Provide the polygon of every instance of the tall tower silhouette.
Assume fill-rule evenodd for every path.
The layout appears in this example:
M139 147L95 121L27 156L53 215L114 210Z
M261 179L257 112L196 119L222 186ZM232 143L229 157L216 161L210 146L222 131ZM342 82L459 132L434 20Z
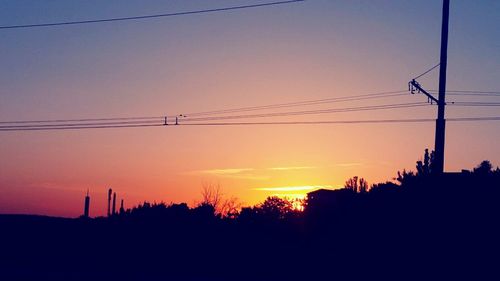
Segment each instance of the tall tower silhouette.
M125 212L124 207L124 201L125 200L121 199L121 204L120 208L119 213L122 214Z
M85 197L84 210L84 214L82 215L86 218L90 217L89 216L89 207L90 203L89 190L87 190L87 193Z
M111 212L110 206L111 208L111 200L112 190L113 189L109 188L108 193L108 199L107 212L107 216L109 217L111 213L110 210Z
M116 213L116 193L117 192L113 193L113 197L112 208L112 215L115 215Z

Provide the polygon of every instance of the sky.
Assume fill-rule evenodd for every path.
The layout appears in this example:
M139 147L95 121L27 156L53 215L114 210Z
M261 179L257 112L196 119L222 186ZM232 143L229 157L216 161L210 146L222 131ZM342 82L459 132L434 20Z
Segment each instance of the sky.
M311 0L287 5L146 20L41 28L0 30L0 121L114 117L157 116L349 96L407 89L407 82L439 62L442 1L435 0L418 1ZM193 205L201 198L202 185L219 185L225 195L238 197L245 206L255 204L272 195L295 197L318 188L340 188L348 177L362 176L372 183L391 181L398 170L413 168L425 149L434 147L434 122L401 124L273 125L237 126L183 126L82 130L0 132L0 213L23 213L74 217L82 214L85 193L89 188L91 199L91 216L105 215L107 190L110 186L129 208L143 201L184 202ZM451 0L447 88L453 90L499 91L500 63L500 1ZM51 1L1 0L0 5L0 26L155 14L262 3L267 1L183 1L179 0L161 1L126 0L104 1ZM500 166L499 121L479 122L448 122L446 130L445 171L455 171L472 168L485 158ZM436 118L436 107L426 107L258 119L252 121L294 121ZM384 99L287 109L281 111L331 108L393 103L426 102L425 96L408 94ZM459 107L447 106L446 117L499 116L498 107ZM425 89L438 89L438 70L418 79ZM466 97L468 101L498 101L498 97ZM464 100L460 97L447 97L448 102Z

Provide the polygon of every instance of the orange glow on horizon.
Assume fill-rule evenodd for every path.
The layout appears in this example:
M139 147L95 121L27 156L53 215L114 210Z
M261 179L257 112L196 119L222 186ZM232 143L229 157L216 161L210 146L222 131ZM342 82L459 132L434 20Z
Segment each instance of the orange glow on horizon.
M240 115L233 109L318 100L331 101L288 107L245 111L241 114L280 114L284 112L337 110L342 108L426 102L423 96L406 93L407 81L437 60L439 32L435 14L425 13L424 21L403 21L414 13L403 1L387 1L377 14L356 1L306 1L304 5L278 10L257 9L226 14L174 17L167 21L133 22L114 24L7 31L1 47L0 60L6 67L0 68L0 121L188 115L223 109L231 113L198 116L214 117ZM398 170L413 170L425 148L434 148L435 123L426 123L217 126L164 126L160 127L8 132L0 132L0 213L29 213L74 217L82 214L85 191L90 188L90 212L92 217L106 214L106 191L111 186L128 209L144 201L174 203L184 202L193 207L199 199L203 182L219 183L225 196L239 198L245 207L261 203L269 196L303 198L308 192L321 188L335 189L343 186L346 179L356 176L365 178L370 184L392 180ZM447 84L450 89L465 90L474 89L487 91L497 88L498 58L496 29L497 14L481 13L481 20L465 14L481 7L463 0L456 7L458 15L450 37L450 69ZM450 122L446 127L446 171L454 171L470 168L488 158L495 166L500 164L498 121L492 122ZM437 108L425 105L421 107L370 111L341 111L328 113L233 119L251 122L292 122L435 118ZM35 22L62 18L57 11L83 11L92 16L95 6L75 4L47 14L12 2L4 11L6 21L17 21L14 15L26 13ZM193 1L176 1L138 6L125 1L118 12L108 1L102 1L103 13L133 14L140 7L144 12L160 10L185 10L198 5ZM498 116L498 107L483 106L479 108L450 106L446 113L449 117ZM365 100L330 100L388 91L404 91L396 96ZM414 1L419 10L440 11L439 1ZM436 71L418 80L429 89L437 89ZM424 40L417 48L411 44L416 38ZM467 34L474 34L478 40L467 40Z

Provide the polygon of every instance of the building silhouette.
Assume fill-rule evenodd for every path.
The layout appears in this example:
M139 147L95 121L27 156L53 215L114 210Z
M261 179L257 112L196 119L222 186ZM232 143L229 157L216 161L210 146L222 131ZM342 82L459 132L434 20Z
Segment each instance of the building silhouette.
M344 211L349 210L353 206L356 201L356 193L348 189L345 188L341 189L337 189L333 190L327 189L321 189L310 192L307 195L307 205L305 209L305 213L309 214L320 215L329 215L340 214Z

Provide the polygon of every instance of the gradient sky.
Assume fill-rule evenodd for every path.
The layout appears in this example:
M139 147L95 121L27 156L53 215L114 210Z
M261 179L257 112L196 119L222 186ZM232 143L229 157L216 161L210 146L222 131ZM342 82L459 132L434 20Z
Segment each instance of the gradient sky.
M363 94L406 89L409 80L439 62L441 11L442 1L310 0L289 5L149 20L47 28L0 30L0 121L64 118L82 118L136 116L156 116ZM370 183L391 180L399 169L412 169L426 147L434 146L434 123L417 124L389 124L199 127L137 128L66 131L0 132L0 213L30 213L76 217L82 213L85 190L91 189L91 216L105 214L106 189L111 186L129 207L144 200L193 203L199 199L202 183L220 184L226 195L239 197L245 204L254 204L273 194L302 194L318 187L333 188L341 186L347 178L356 175L365 177ZM448 67L448 89L498 91L500 74L500 1L453 0L451 4ZM266 1L124 1L47 1L3 0L0 4L0 25L6 25L142 15L259 3ZM499 122L447 123L445 170L450 171L471 168L486 158L500 165ZM407 118L436 118L436 107L336 114L271 120L321 120ZM498 108L448 108L447 117L474 116L499 116ZM409 95L377 102L382 104L426 101L423 95ZM434 71L419 80L426 89L437 89L438 72ZM366 103L329 104L321 108L366 105Z

